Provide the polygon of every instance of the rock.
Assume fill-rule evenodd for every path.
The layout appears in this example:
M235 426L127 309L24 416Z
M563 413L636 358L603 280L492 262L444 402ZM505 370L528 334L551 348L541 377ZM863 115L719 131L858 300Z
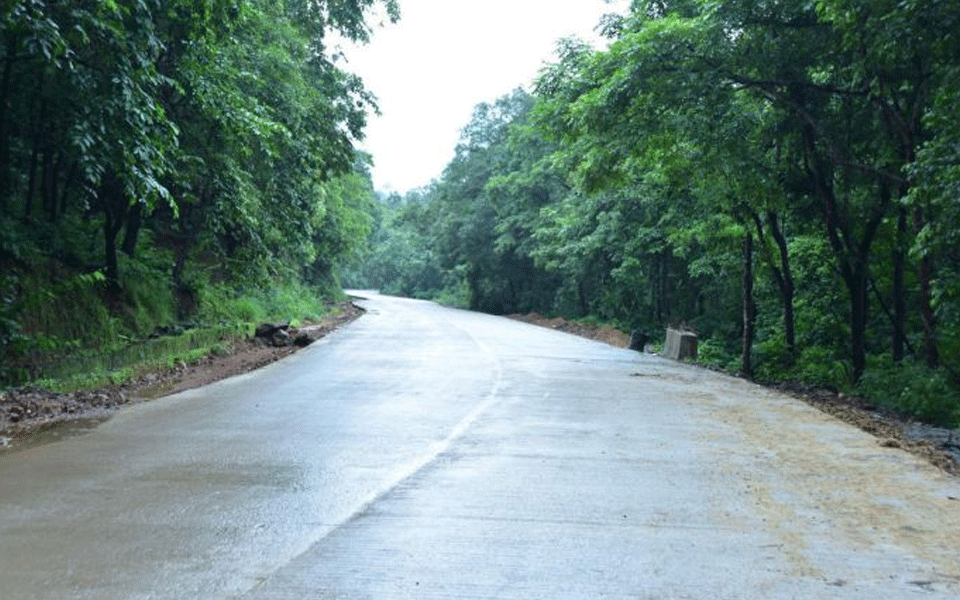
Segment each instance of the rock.
M629 349L634 350L639 352L643 352L649 340L648 336L644 333L638 330L632 330L630 340Z
M255 337L267 339L272 339L277 330L285 332L289 329L289 323L271 323L267 322L259 324L255 331Z
M274 347L285 347L290 345L292 340L289 334L285 329L276 329L273 333L270 338L271 342Z
M293 344L298 347L305 347L309 345L314 341L308 333L302 331L297 333L293 339Z

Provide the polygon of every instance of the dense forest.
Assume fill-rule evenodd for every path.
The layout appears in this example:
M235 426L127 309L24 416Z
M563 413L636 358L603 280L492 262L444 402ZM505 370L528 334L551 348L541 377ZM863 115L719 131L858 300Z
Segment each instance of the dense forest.
M436 182L420 190L377 198L369 174L370 158L356 149L376 100L350 72L339 45L369 40L375 21L399 19L396 0L19 0L2 4L0 16L0 380L11 384L44 377L43 366L77 354L101 354L185 326L205 328L319 313L344 282L504 314L530 311L612 323L659 338L666 325L697 331L703 363L763 381L794 380L854 391L903 412L943 423L960 424L960 7L948 0L635 0L626 15L610 15L599 26L609 44L600 50L573 39L559 41L555 60L543 66L534 86L477 106L452 159Z
M431 186L376 203L367 258L349 281L398 294L432 298L498 314L533 311L610 322L659 337L665 326L687 327L699 334L702 362L763 381L793 380L854 391L896 410L946 424L960 425L960 107L960 4L946 0L635 0L628 15L607 17L600 26L610 45L600 51L573 39L559 42L556 60L543 67L534 87L477 106L450 164Z
M338 292L337 269L358 255L369 233L374 195L368 171L369 159L355 149L375 100L345 67L339 44L369 40L375 21L398 19L396 0L15 0L0 7L0 381L15 382L41 377L39 365L80 353L103 353L190 321L208 325L323 312L323 300Z

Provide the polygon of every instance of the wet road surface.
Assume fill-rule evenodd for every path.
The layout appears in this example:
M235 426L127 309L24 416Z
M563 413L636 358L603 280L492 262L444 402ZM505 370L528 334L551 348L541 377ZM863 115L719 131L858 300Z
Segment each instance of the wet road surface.
M793 400L734 379L525 324L408 300L370 296L367 315L305 350L257 372L130 408L87 435L0 456L0 599L245 599L544 598L736 599L960 597L960 483L919 460Z

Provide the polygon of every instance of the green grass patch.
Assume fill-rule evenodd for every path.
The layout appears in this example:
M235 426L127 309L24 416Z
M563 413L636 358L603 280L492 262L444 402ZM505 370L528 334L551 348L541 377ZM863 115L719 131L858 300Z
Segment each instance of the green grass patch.
M75 391L119 383L146 371L169 367L179 360L187 362L212 354L225 355L234 341L252 336L256 324L266 321L288 321L295 327L306 321L321 319L329 310L319 291L298 283L284 283L243 291L224 284L198 286L199 312L193 317L207 326L175 328L180 334L144 340L159 325L175 325L175 305L169 284L152 269L147 269L140 282L134 275L124 281L124 302L119 315L110 315L99 295L97 281L80 280L62 286L71 296L39 294L31 323L34 328L29 351L22 354L15 370L8 374L7 383L18 384L31 383L58 391ZM62 303L61 313L79 326L57 322L55 307ZM44 288L39 281L35 289Z
M227 353L229 344L237 340L248 338L253 333L253 325L244 323L238 324L188 330L181 335L161 337L140 342L106 353L80 353L56 358L34 366L33 384L55 391L79 391L124 382L144 372L171 367L178 361L190 362L213 353Z
M270 287L237 289L226 285L211 285L200 290L200 308L198 317L202 322L218 323L233 323L237 322L256 323L267 321L304 321L321 319L328 311L323 295L317 290L305 285L296 283L279 283Z

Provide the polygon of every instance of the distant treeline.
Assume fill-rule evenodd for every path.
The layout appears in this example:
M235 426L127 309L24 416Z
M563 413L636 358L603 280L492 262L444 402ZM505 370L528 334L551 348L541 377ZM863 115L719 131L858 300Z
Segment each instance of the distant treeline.
M380 203L370 256L352 281L400 294L438 298L494 313L534 311L615 322L624 327L658 333L666 325L684 325L700 333L703 360L750 377L771 380L795 379L857 390L899 410L947 423L960 423L960 27L959 3L927 0L873 0L673 1L637 0L627 17L608 17L601 26L611 46L599 52L572 39L561 42L557 60L543 68L532 94L520 91L477 108L452 161L434 185L402 197L392 196Z

